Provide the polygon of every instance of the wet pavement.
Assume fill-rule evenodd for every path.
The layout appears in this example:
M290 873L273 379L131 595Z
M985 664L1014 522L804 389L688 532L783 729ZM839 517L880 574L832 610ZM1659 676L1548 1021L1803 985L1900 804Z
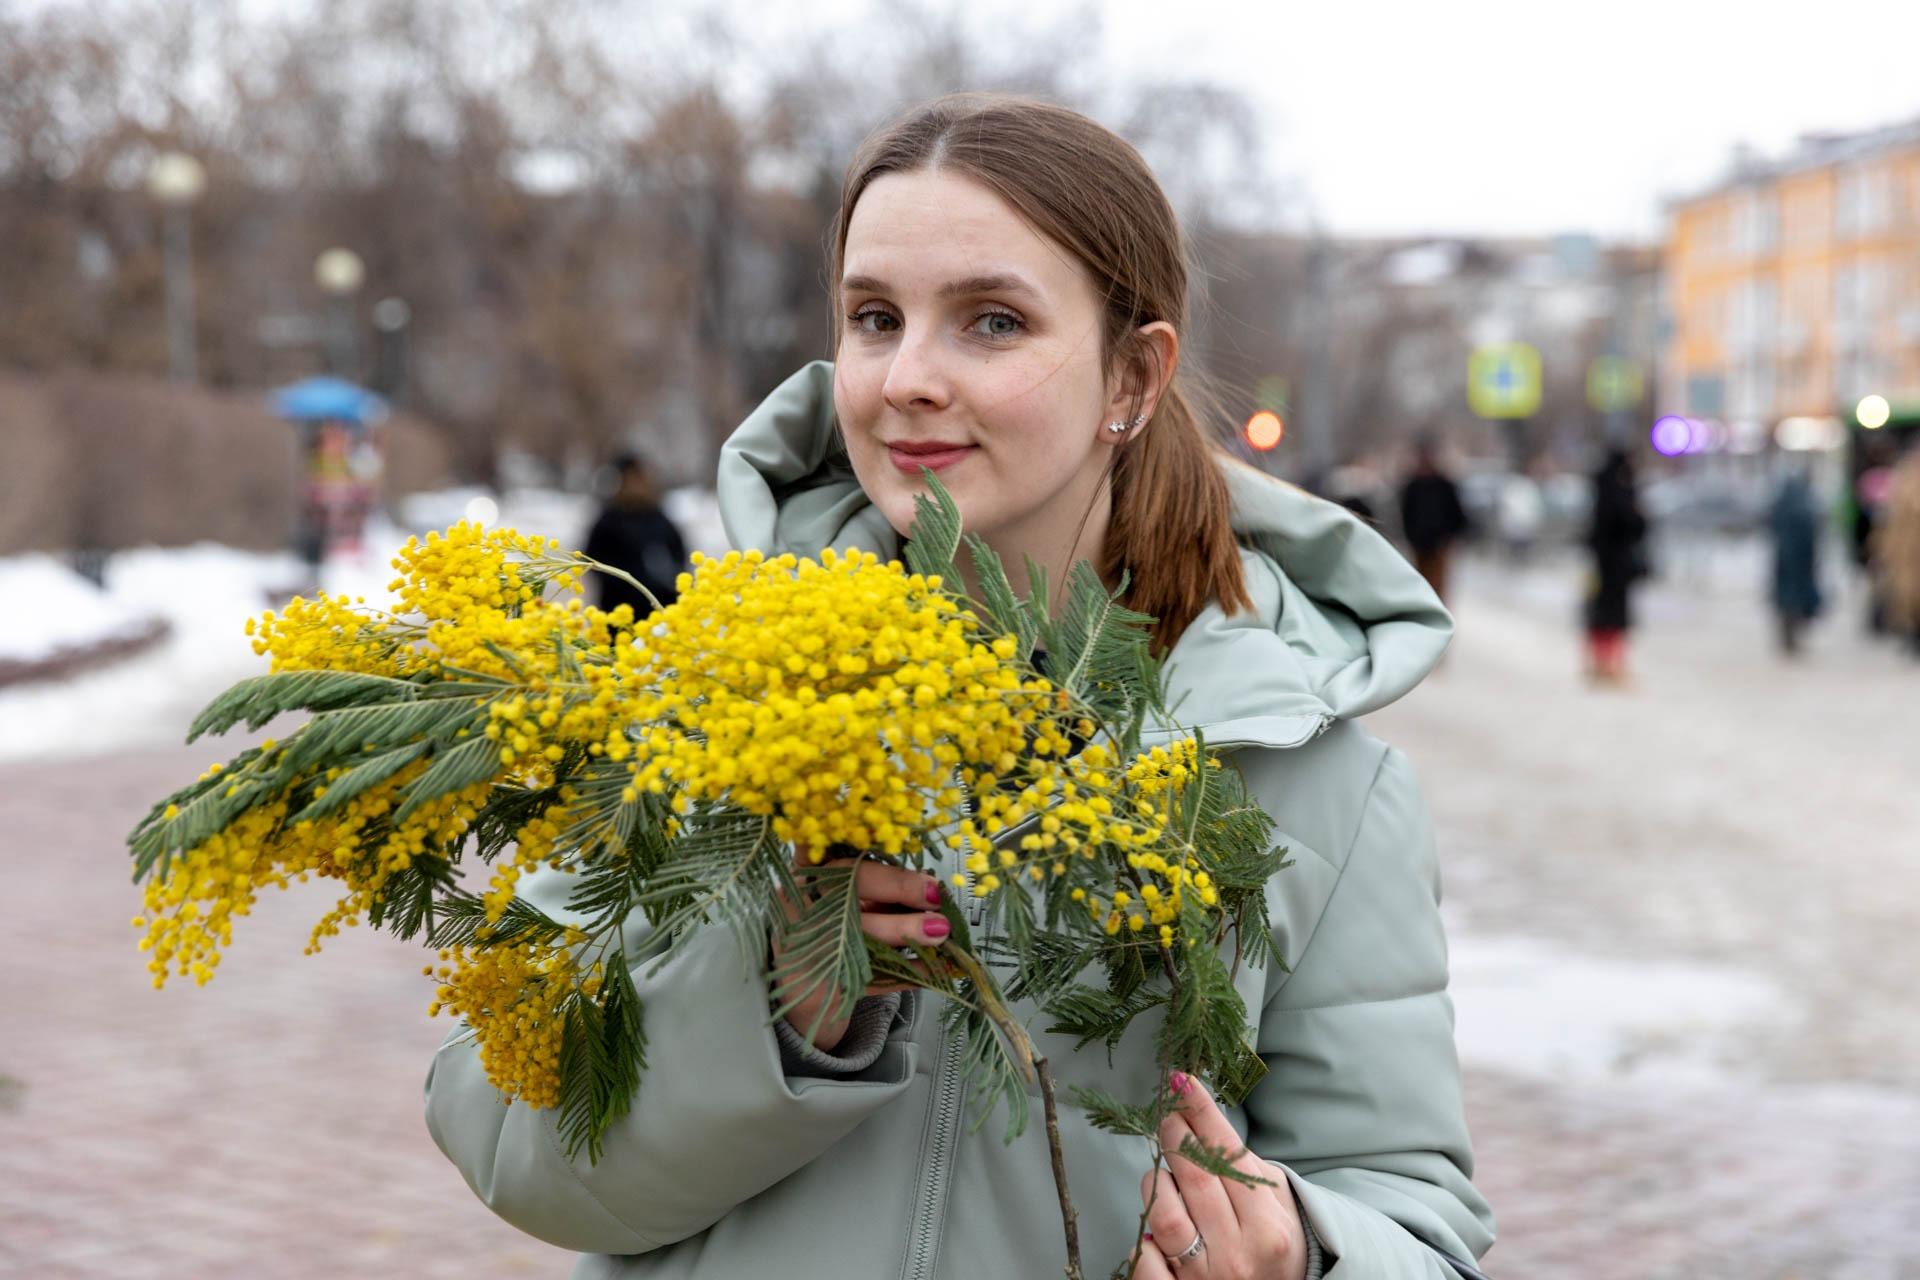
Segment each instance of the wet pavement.
M1579 576L1568 566L1470 565L1459 606L1460 638L1441 673L1373 723L1419 765L1440 833L1462 1044L1480 1171L1501 1231L1485 1267L1495 1277L1920 1277L1920 723L1920 662L1864 638L1849 604L1822 623L1804 660L1790 666L1773 653L1754 549L1732 547L1685 562L1646 594L1633 690L1590 690L1581 679L1574 620Z

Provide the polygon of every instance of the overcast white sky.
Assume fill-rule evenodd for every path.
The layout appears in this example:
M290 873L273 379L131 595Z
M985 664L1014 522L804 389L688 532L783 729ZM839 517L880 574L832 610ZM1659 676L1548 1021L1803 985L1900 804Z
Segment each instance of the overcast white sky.
M1707 184L1721 172L1732 145L1743 140L1771 154L1786 149L1801 132L1852 129L1920 117L1920 4L1912 0L1827 0L1770 4L1631 0L1589 5L1542 0L1456 0L1446 3L1267 0L1110 0L1106 36L1116 66L1212 72L1222 81L1244 87L1266 106L1277 168L1303 176L1325 226L1345 234L1456 232L1539 234L1576 230L1652 239L1660 228L1660 198Z
M1719 177L1736 142L1779 155L1803 132L1850 130L1920 118L1920 0L1605 0L1095 0L1103 17L1098 40L1108 75L1212 80L1240 87L1263 107L1274 172L1303 179L1321 225L1341 234L1540 234L1584 230L1610 237L1653 239L1660 233L1662 198L1701 187ZM896 0L810 0L798 5L749 0L580 0L641 41L713 7L745 11L775 57L797 36L851 22L885 31ZM1047 26L1086 10L1057 0L924 0L959 14L984 34ZM268 12L324 0L247 0L248 9ZM75 0L11 0L25 11Z

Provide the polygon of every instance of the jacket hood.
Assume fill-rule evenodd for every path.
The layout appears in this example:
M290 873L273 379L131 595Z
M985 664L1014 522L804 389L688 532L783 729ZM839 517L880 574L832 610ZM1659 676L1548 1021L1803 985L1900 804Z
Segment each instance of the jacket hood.
M1203 730L1212 745L1297 746L1338 720L1361 717L1400 698L1432 669L1451 638L1452 620L1428 585L1387 540L1346 510L1223 456L1222 462L1252 608L1228 616L1216 603L1197 616L1168 655L1164 689L1177 724ZM813 556L829 545L897 556L900 538L860 488L835 432L830 362L813 362L791 376L742 423L721 449L716 496L733 547Z

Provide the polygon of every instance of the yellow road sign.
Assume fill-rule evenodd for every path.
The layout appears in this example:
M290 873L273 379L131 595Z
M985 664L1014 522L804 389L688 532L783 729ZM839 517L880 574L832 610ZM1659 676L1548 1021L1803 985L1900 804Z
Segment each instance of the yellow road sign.
M1289 381L1282 375L1269 375L1261 378L1258 383L1255 396L1257 409L1283 414L1288 410Z
M1644 389L1643 375L1637 363L1629 359L1615 356L1601 356L1591 361L1587 376L1587 393L1590 406L1601 413L1632 409L1640 403Z
M1480 347L1470 354L1468 376L1468 395L1470 408L1478 416L1491 419L1527 418L1537 412L1541 397L1541 365L1538 351L1526 343L1506 343Z

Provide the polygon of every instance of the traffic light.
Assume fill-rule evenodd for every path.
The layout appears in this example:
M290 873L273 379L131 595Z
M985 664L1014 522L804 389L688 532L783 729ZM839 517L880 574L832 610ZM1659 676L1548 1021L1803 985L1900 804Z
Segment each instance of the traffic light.
M1279 444L1284 434L1284 424L1278 413L1263 409L1253 414L1248 420L1244 429L1245 438L1253 449L1263 452L1270 450Z

